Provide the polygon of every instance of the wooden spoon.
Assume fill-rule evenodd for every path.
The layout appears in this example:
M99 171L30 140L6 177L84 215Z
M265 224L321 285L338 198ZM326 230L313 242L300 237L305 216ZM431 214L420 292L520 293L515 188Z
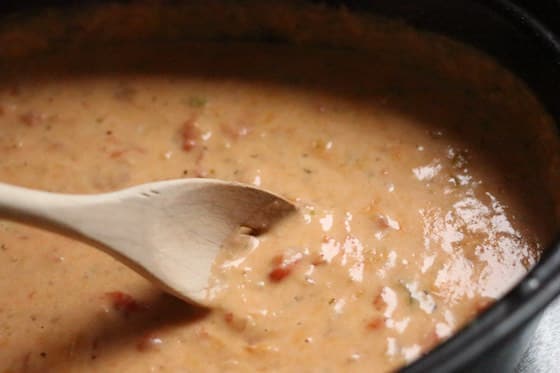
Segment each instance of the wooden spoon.
M93 195L77 195L59 194L33 190L0 183L0 217L48 229L83 240L103 250L159 285L166 291L192 303L208 306L208 288L213 261L223 242L241 226L246 226L258 232L264 230L281 217L295 208L290 202L274 194L245 185L209 179L181 179L144 184L115 192Z

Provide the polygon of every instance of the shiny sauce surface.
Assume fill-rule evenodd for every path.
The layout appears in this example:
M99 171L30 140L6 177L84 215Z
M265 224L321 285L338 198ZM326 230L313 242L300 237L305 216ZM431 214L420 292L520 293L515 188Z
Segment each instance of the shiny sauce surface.
M112 48L49 55L9 66L0 73L0 181L63 193L101 193L149 181L186 177L209 177L244 182L268 189L295 201L299 211L259 236L240 234L227 243L216 262L211 292L216 308L201 310L172 298L108 256L69 239L7 221L0 221L0 372L279 371L390 371L414 360L456 332L508 290L535 264L555 229L552 198L542 187L545 173L539 153L539 130L551 125L551 120L523 85L489 59L454 44L442 53L441 41L431 52L429 36L420 50L396 54L252 44L182 44ZM458 68L466 55L469 59L463 69Z

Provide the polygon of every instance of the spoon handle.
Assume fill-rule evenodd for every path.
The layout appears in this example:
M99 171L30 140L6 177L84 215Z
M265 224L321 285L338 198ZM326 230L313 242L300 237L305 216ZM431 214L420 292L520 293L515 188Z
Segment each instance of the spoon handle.
M123 196L117 193L110 193L93 195L61 194L41 191L0 183L0 217L44 229L76 239L104 251L161 286L165 290L181 297L184 296L172 289L161 279L161 275L155 275L149 270L152 260L149 253L150 247L144 247L142 240L142 227L134 224L123 224L127 228L123 229L121 223L127 223L146 212L146 206L141 204L137 206L132 205L129 209L115 208L121 205ZM141 191L143 187L135 188Z
M76 233L76 216L75 212L79 209L87 208L95 200L95 196L61 194L46 192L0 183L0 217L51 230L67 233Z
M130 221L131 217L116 207L121 204L121 198L115 198L116 193L110 193L93 195L63 194L41 191L0 183L0 217L51 231L83 242L102 250L124 262L141 273L145 273L142 267L129 258L143 257L147 254L142 245L133 245L134 250L129 249L130 243L135 241L132 237L141 237L142 233L139 227L132 224L124 224L128 229L121 229L122 223Z

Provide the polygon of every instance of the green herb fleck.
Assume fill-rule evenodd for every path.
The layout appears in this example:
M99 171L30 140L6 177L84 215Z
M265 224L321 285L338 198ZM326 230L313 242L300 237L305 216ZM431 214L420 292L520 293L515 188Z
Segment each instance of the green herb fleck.
M198 108L202 108L203 107L207 104L207 100L205 98L197 96L193 96L188 99L188 105L192 107Z

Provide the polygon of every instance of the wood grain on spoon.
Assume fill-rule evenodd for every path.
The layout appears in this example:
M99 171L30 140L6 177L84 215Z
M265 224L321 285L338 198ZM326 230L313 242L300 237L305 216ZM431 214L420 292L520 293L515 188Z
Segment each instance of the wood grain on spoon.
M152 280L168 292L190 302L207 306L207 288L213 262L224 241L240 226L247 226L257 233L263 231L280 218L294 209L294 205L277 195L246 185L210 179L181 179L144 184L114 192L94 195L77 195L59 194L33 190L0 183L0 213L1 217L52 230L84 240L105 251Z

